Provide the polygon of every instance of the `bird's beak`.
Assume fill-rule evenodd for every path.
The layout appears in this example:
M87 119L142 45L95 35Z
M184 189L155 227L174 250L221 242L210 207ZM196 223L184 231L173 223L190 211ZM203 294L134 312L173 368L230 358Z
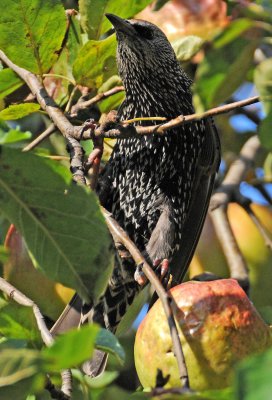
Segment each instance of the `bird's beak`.
M128 21L117 16L116 15L107 13L105 15L112 24L116 32L122 32L128 34L135 34L135 31L133 25Z

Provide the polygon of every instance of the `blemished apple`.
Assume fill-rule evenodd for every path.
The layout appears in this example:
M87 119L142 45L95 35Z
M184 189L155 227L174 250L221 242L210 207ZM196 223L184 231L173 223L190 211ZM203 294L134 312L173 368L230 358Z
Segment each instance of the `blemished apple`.
M234 365L248 355L258 353L270 346L271 338L269 326L267 326L235 279L223 279L209 282L198 282L194 281L183 283L171 289L171 293L178 307L177 324L188 371L191 388L195 390L204 390L225 388L231 384ZM144 319L138 329L135 341L135 364L139 379L144 388L155 387L157 370L161 369L164 376L170 374L170 378L165 387L180 387L180 383L177 362L173 352L173 346L168 325L161 302L158 300L153 306Z
M261 234L244 209L239 205L235 203L229 203L227 211L231 227L240 249L247 263L249 269L250 287L250 298L256 307L261 313L263 308L271 308L272 300L271 282L272 278L272 255L271 250L267 247ZM229 269L218 239L215 233L211 220L208 215L205 223L195 255L191 263L190 270L190 278L202 273L205 271L209 271L221 278L225 278L229 277ZM272 238L272 208L270 207L252 203L251 207L265 228Z

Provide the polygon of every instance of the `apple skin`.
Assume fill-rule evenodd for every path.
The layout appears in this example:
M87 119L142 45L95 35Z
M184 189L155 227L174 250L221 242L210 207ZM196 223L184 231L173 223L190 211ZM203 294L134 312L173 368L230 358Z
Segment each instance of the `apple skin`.
M271 308L272 300L271 282L272 280L272 254L266 245L259 231L244 209L236 203L229 203L227 211L230 224L239 247L247 263L249 269L250 287L250 297L256 307L260 312L264 309ZM210 217L208 216L205 222L203 230L196 251L195 256L191 263L189 276L191 278L206 271L209 271L222 278L229 278L229 269L218 239L215 233ZM272 208L267 206L258 205L253 203L251 206L253 210L271 236L272 232Z
M233 368L236 362L244 358L248 355L260 352L267 348L271 342L270 329L264 322L235 279L223 279L210 282L187 282L174 287L170 291L177 304L179 310L176 318L180 337L188 371L191 388L195 390L204 390L225 388L230 385L233 374ZM158 300L148 313L137 330L134 349L136 370L140 381L144 388L154 387L158 368L162 370L164 376L170 374L170 378L165 387L177 387L181 385L176 361L173 351L173 347L168 325L160 300Z
M21 235L16 229L14 225L11 225L6 236L5 245L9 252L9 259L4 265L4 278L10 283L36 303L43 314L55 321L59 316L68 302L69 302L74 293L74 290L66 287L48 278L41 272L35 268L28 254L26 245Z
M210 39L229 23L229 18L227 15L227 7L224 1L218 0L202 0L201 2L198 0L183 1L179 0L170 0L158 10L154 12L154 4L149 5L136 16L136 18L143 19L151 22L160 27L171 41L178 39L183 36L196 35L206 39Z

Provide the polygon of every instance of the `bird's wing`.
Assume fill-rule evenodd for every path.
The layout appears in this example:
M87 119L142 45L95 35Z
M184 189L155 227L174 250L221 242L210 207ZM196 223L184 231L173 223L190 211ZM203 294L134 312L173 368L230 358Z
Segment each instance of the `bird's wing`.
M199 239L208 209L211 196L214 184L216 173L219 167L221 157L220 146L220 142L217 130L211 118L205 119L206 129L206 135L201 152L199 165L196 172L196 176L189 211L182 232L180 249L174 257L171 263L171 273L173 277L172 282L172 286L179 284L182 280L189 266Z
M81 317L82 301L78 295L79 294L75 294L69 303L65 308L60 316L53 326L50 331L53 336L57 335L58 334L66 332L68 330L79 326L80 324Z

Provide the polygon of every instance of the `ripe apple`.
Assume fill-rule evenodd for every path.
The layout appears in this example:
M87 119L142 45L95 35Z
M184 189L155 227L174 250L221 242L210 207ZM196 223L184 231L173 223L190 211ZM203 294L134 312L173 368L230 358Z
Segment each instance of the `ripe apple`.
M235 363L248 355L260 352L269 346L271 341L269 327L264 322L235 279L225 279L209 282L187 282L170 289L179 310L176 317L180 337L188 371L191 388L197 390L219 389L229 386L231 382ZM138 329L135 341L135 365L141 384L146 388L155 386L157 369L161 369L164 376L171 375L166 387L179 387L180 383L176 359L173 352L173 346L166 317L159 299L147 314Z
M157 11L153 11L154 3L148 6L135 17L146 20L147 20L159 26L163 30L170 40L176 40L183 36L196 35L206 39L213 37L221 29L229 23L229 19L227 16L227 10L226 3L221 0L194 0L188 1L176 0L172 0L167 2L164 6Z
M5 246L9 249L9 259L4 265L4 278L19 290L21 291L38 305L43 314L54 320L58 318L66 305L74 294L75 291L51 280L33 266L33 264L30 258L24 241L21 235L16 229L14 225L11 225L7 234L5 242Z
M227 211L231 227L240 249L247 263L249 269L250 287L250 297L257 309L260 311L265 308L271 307L272 301L272 294L270 282L272 281L272 252L267 247L259 231L243 208L236 203L229 203ZM227 263L216 235L210 218L207 217L196 251L196 258L193 259L190 268L190 278L205 271L209 271L220 277L224 278L229 277L229 272ZM272 234L272 208L265 206L256 204L252 204L252 208L266 229L269 234Z

